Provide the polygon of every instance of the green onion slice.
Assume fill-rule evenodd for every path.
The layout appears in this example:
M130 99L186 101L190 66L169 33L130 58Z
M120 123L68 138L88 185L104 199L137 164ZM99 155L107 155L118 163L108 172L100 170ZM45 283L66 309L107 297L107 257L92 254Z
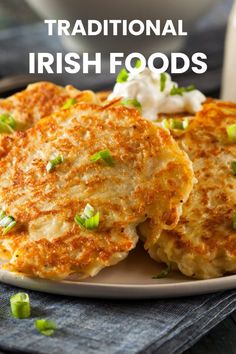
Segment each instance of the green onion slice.
M75 216L75 221L80 227L84 229L93 230L97 229L99 225L99 222L100 216L98 211L95 215L87 219L85 219L82 217L78 215Z
M29 318L31 313L30 302L29 297L27 293L20 292L12 296L11 295L10 301L11 311L13 316L18 319L22 319Z
M77 214L76 214L74 219L77 224L82 228L85 228L85 219L81 216Z
M234 162L231 162L231 166L232 172L235 176L236 174L236 161L232 161Z
M161 126L166 129L170 129L170 125L169 120L165 118L165 120L164 118L161 122Z
M9 114L7 113L5 113L0 115L0 133L5 133L9 134L13 133L16 128L16 122L14 118Z
M165 89L166 85L167 77L166 73L161 73L160 76L160 90L162 93Z
M135 68L137 68L137 69L141 67L141 60L139 59L136 61Z
M0 222L6 215L6 214L4 210L3 209L0 213Z
M3 231L3 235L6 235L9 231L10 233L10 230L14 228L16 224L16 221L14 220L8 224L9 225L5 227Z
M82 216L84 219L88 219L92 217L94 215L95 211L93 207L88 203L87 203L83 213Z
M5 235L16 225L16 220L11 216L7 216L4 211L1 211L0 216L0 227L4 228L2 234Z
M94 154L90 157L90 161L95 162L99 161L101 159L108 165L110 166L114 165L114 161L109 150L107 149L103 150L102 150Z
M159 279L167 277L171 270L171 265L169 264L168 263L167 267L158 274L157 275L152 277L152 279Z
M0 224L1 227L7 227L13 220L14 222L14 218L11 216L5 216L1 219Z
M186 117L184 120L174 119L171 120L171 129L176 129L185 130L189 125L189 121Z
M93 230L97 228L99 226L100 216L99 212L98 211L95 215L95 211L93 207L89 204L87 204L82 214L80 215L77 214L74 219L77 224L82 228L84 229Z
M68 98L62 107L62 109L67 109L71 107L73 105L77 103L77 100L74 98L69 98L69 100Z
M119 73L116 79L116 82L119 83L123 83L127 81L129 76L129 75L126 69L124 67Z
M232 224L234 230L235 229L236 231L236 212L234 212L233 217L233 221L232 219L233 223L232 221L233 226Z
M54 332L57 327L55 321L51 320L40 319L35 321L35 326L38 331L42 334L46 336L51 336Z
M50 172L55 169L56 166L60 164L64 161L64 157L62 155L58 155L57 157L49 161L47 165L46 164L46 168L47 172Z
M121 102L121 104L127 107L133 107L139 110L143 109L142 108L142 105L140 103L137 99L122 99Z
M228 137L231 142L236 142L236 124L232 124L232 125L227 126L226 129Z
M174 119L170 118L172 119L164 119L162 122L162 126L167 129L171 129L184 130L188 128L189 124L189 119L187 118L182 119L184 120L178 119Z
M93 230L97 228L99 224L100 216L99 212L97 212L93 217L89 217L91 218L85 220L85 224L84 225L86 229Z
M175 85L171 88L170 95L178 95L182 96L184 94L182 93L190 92L196 89L197 88L193 85L189 85L188 87L178 87Z

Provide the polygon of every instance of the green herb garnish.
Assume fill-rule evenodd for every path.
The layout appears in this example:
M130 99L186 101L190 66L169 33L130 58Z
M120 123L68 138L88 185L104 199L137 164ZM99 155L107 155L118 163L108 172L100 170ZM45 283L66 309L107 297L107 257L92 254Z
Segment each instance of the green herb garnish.
M235 229L236 231L236 212L234 212L232 220L232 225L234 230Z
M164 128L174 130L174 129L179 130L184 130L188 128L189 124L189 119L187 118L182 119L184 120L179 119L175 119L171 118L172 119L165 119L162 121L162 125Z
M121 104L127 107L133 107L139 110L143 109L142 108L141 104L140 103L137 99L122 99L121 102Z
M168 263L167 267L158 274L157 275L152 277L152 279L159 279L167 277L171 270L171 265L169 264Z
M123 83L127 81L129 76L129 74L125 68L123 68L119 73L116 79L116 82L119 83Z
M166 73L161 73L160 76L160 90L162 93L165 89L166 85L167 77Z
M56 166L60 164L64 161L64 157L62 155L58 155L57 157L49 161L47 165L46 164L46 168L47 172L50 172L55 169Z
M51 320L40 319L38 320L34 321L36 329L42 334L46 336L51 336L54 332L57 327L55 322Z
M227 134L230 141L231 142L236 142L236 124L232 124L234 125L230 125L226 127Z
M141 60L139 59L136 61L135 68L137 68L137 69L141 67Z
M5 113L0 115L0 133L6 133L10 134L13 133L16 128L16 122L14 118L9 114L7 113Z
M62 109L67 109L71 107L73 105L77 103L77 100L74 98L69 98L69 100L68 98L62 107Z
M102 150L94 154L90 157L90 161L92 162L96 162L100 160L103 160L106 164L110 166L114 165L114 162L110 152L108 149L104 149L106 150Z
M99 225L100 216L98 211L95 215L95 209L89 204L87 204L82 214L80 215L77 214L74 219L77 224L82 228L92 230L96 229Z
M232 172L235 176L236 174L236 161L232 161L234 162L231 162L231 166Z
M12 296L11 295L10 301L11 311L13 316L18 319L22 319L29 318L30 316L31 309L30 306L30 302L29 297L27 293L20 292Z
M4 211L1 211L0 216L0 227L4 228L2 234L5 235L16 225L16 221L15 221L14 217L10 216L7 216Z
M187 87L178 87L175 85L171 88L170 95L178 95L182 96L184 94L182 93L190 92L196 89L194 85L191 85Z

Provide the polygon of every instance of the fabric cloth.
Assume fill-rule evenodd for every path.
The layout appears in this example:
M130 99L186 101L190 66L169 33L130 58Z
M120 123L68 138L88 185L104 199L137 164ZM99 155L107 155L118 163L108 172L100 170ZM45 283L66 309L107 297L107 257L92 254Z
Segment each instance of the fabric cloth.
M30 319L19 320L13 318L10 313L9 299L11 295L24 290L1 284L0 301L0 351L23 353L52 354L86 354L131 354L138 353L179 354L196 342L201 336L221 321L236 308L236 291L232 291L202 296L175 299L127 301L83 299L45 294L37 292L27 291L31 301L32 315ZM51 319L56 321L58 327L53 336L45 337L34 328L34 320L42 318Z

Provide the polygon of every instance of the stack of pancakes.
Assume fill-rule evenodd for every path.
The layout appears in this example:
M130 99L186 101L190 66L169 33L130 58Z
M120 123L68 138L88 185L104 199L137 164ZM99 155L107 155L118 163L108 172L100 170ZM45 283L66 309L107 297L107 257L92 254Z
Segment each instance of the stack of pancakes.
M236 158L236 143L230 142L226 130L227 126L236 123L236 105L208 100L198 114L190 120L190 126L180 134L175 134L143 118L138 110L127 108L117 102L106 102L107 93L94 94L90 91L79 91L72 87L62 88L50 83L33 84L22 92L0 101L0 114L10 114L17 123L14 132L1 134L0 147L0 211L12 216L17 223L9 232L0 234L0 257L4 262L3 267L11 271L48 279L63 279L74 273L81 278L95 275L103 268L115 264L124 259L136 245L139 238L143 240L145 248L152 258L178 269L188 276L199 278L209 278L236 272L236 232L233 227L233 216L236 209L235 178L230 165ZM99 223L95 229L85 228L75 222L75 215L82 215L87 205L92 206L100 215ZM102 159L92 163L91 156L101 151L108 151L112 157L112 164L107 164ZM63 156L63 161L49 173L46 165L56 156ZM74 100L72 105L64 105L69 100Z

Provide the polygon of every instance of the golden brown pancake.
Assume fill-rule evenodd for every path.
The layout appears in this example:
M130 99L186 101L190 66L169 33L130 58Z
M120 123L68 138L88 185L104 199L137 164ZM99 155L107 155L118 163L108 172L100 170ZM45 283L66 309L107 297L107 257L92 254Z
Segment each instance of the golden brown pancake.
M183 134L177 138L179 145L189 156L193 164L194 171L197 181L189 198L183 208L183 214L177 226L171 231L166 230L162 232L160 238L153 242L149 237L151 224L142 225L142 232L146 239L145 246L152 258L176 266L183 273L188 276L205 279L222 276L227 273L236 274L236 231L233 227L233 216L236 209L236 177L233 173L231 163L236 160L236 143L230 141L226 131L227 126L236 124L236 104L213 101L209 101L190 123L189 129Z
M11 150L0 162L0 210L5 210L5 215L14 217L16 224L8 233L4 234L6 230L3 226L0 241L1 257L8 263L4 266L12 271L39 277L53 279L57 278L61 279L75 273L82 278L95 275L103 268L115 264L125 258L130 250L134 248L138 239L136 228L138 224L147 220L151 220L157 238L163 229L170 229L176 226L180 216L183 202L187 199L192 188L193 175L191 163L185 153L181 151L169 132L140 117L138 111L121 107L103 107L87 104L77 104L66 110L61 110L50 116L42 119L32 128L23 133L14 143ZM82 215L87 204L91 205L100 216L100 221L96 228L91 230L77 224L74 219L76 215ZM113 160L111 165L102 160L91 162L91 156L102 150L108 150ZM65 159L50 172L47 171L48 162L60 155Z
M55 112L56 111L61 109L68 99L73 99L79 102L84 102L97 103L98 99L92 91L80 91L71 86L62 87L49 82L40 82L29 85L26 89L7 98L0 100L0 116L3 114L9 114L16 122L15 130L19 133L14 134L14 130L0 135L0 157L4 156L10 149L13 139L18 137L20 131L24 131L32 126L40 119Z

